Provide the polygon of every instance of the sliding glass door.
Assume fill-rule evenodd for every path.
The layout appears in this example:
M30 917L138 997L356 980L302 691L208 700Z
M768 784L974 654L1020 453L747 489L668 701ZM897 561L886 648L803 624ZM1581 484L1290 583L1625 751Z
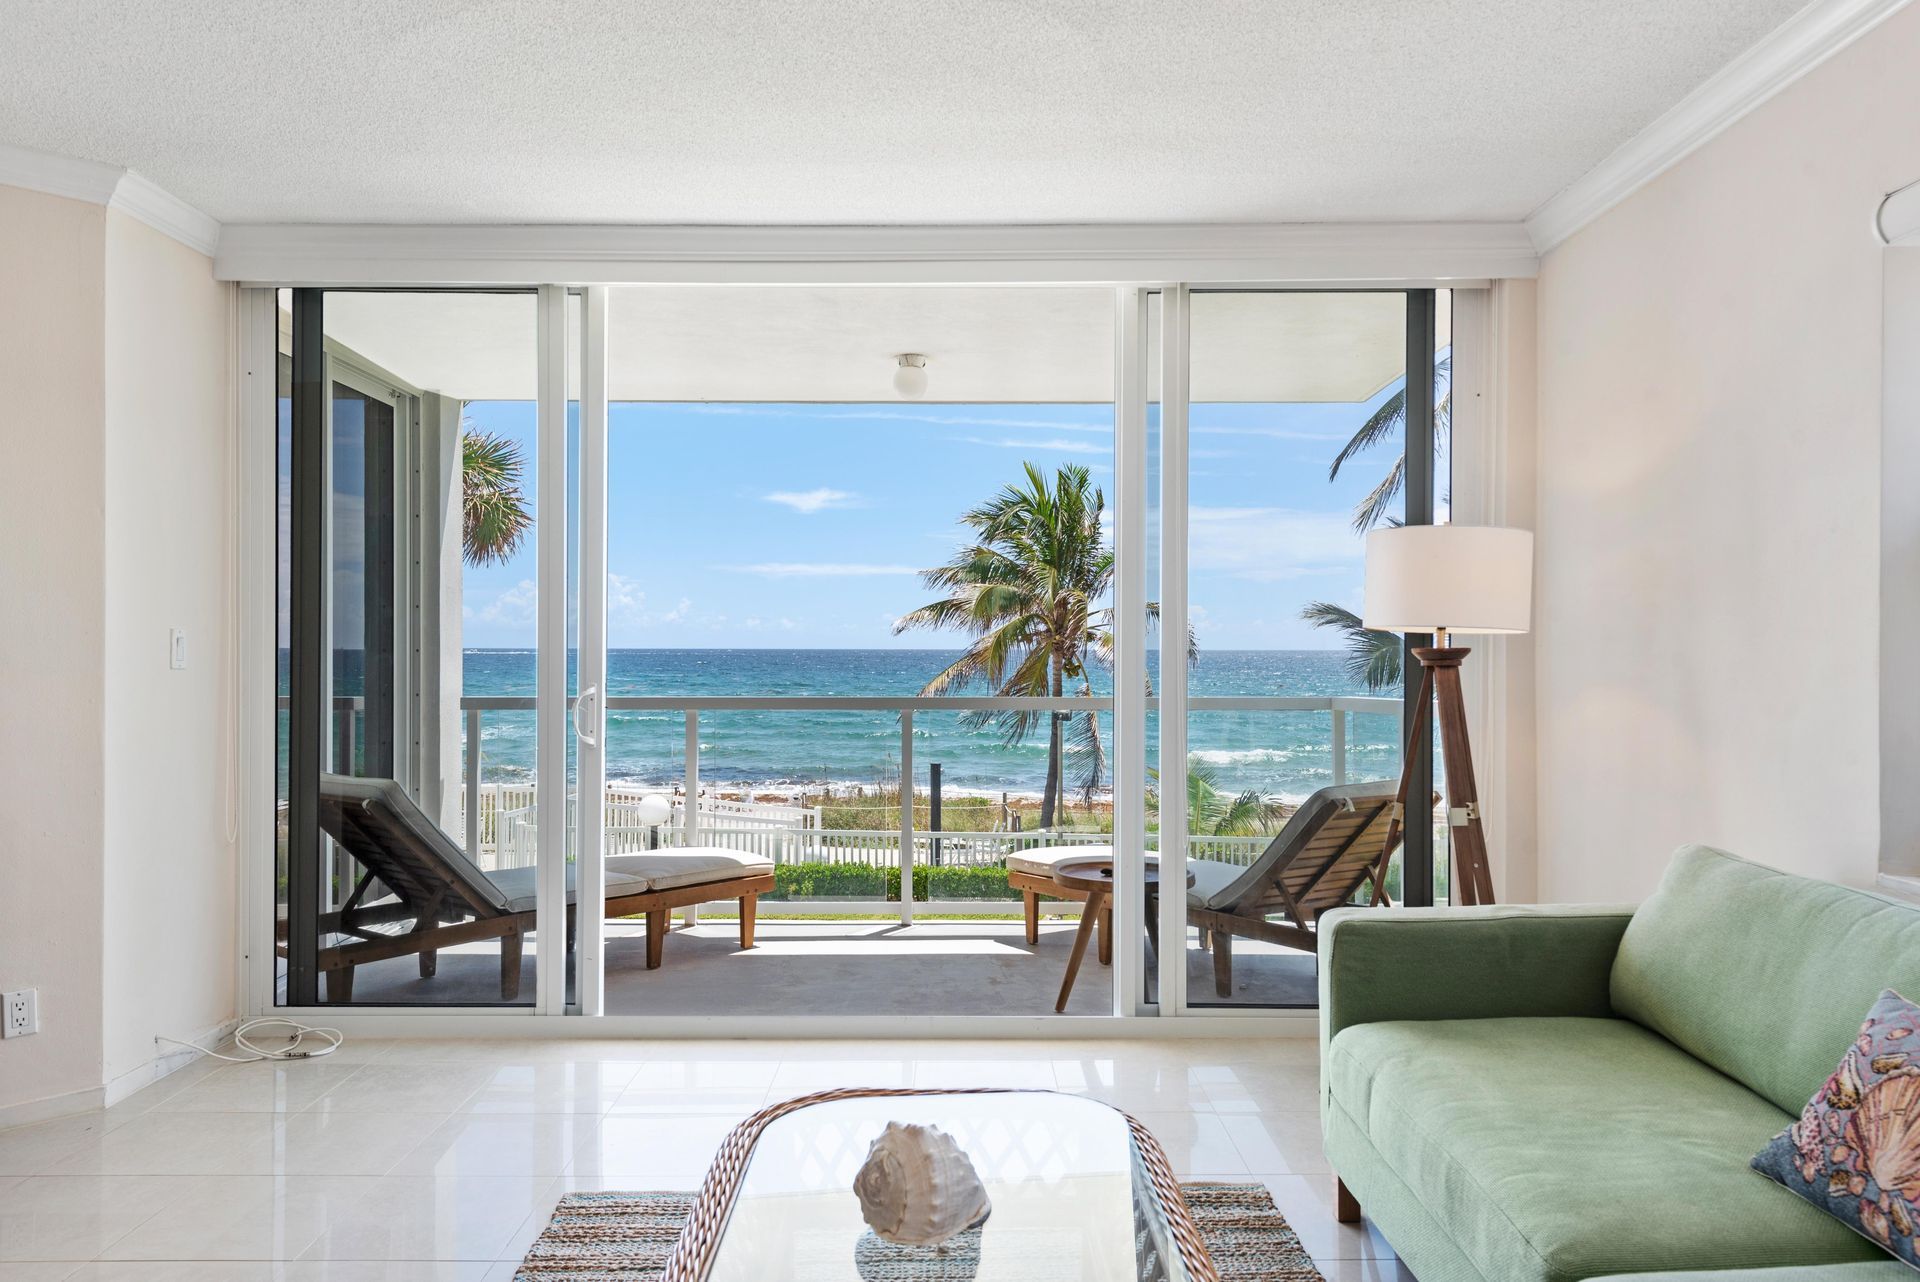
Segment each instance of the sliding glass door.
M1401 773L1409 638L1369 634L1358 617L1366 530L1445 519L1449 301L1445 291L1228 291L1175 285L1086 288L563 288L485 292L290 290L279 293L278 758L274 1001L282 1006L473 1007L657 1016L1121 1014L1312 1006L1314 920L1336 903L1445 899L1445 829L1417 818L1390 859L1366 855ZM770 866L759 898L678 893L656 922L599 911L608 877L684 891L729 862ZM1432 742L1412 744L1417 815L1433 789Z
M1162 933L1179 940L1159 974L1182 992L1182 1008L1308 1007L1317 1003L1314 924L1320 914L1344 903L1432 904L1435 892L1431 744L1416 744L1404 847L1382 850L1402 770L1403 688L1409 648L1425 639L1366 631L1360 617L1366 532L1390 524L1433 522L1446 493L1444 448L1436 454L1435 382L1444 390L1449 354L1448 295L1431 291L1314 292L1169 290L1163 372L1181 411L1163 418L1165 629L1183 629L1189 655L1177 667L1167 643L1159 723L1158 838L1163 864L1181 849L1191 886L1185 920L1163 917Z
M543 593L542 553L565 552L564 454L550 437L564 428L541 404L535 376L542 323L534 293L449 294L298 290L281 293L280 746L275 1000L286 1006L526 1006L562 1004L561 903L553 877L565 853L540 817L548 792L564 817L565 772L554 764L541 667L552 640L539 626L543 609L558 610L566 595ZM549 495L553 455L561 458L559 502Z

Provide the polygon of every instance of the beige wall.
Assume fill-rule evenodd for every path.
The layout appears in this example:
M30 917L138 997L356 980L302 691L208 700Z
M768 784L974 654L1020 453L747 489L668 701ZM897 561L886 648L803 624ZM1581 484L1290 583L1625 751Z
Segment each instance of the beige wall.
M97 1103L115 1083L127 1090L155 1073L155 1033L192 1038L234 1015L234 845L229 839L231 689L228 629L231 397L228 373L230 289L212 281L210 259L102 206L0 186L0 431L9 465L0 582L10 625L0 631L0 694L7 708L0 755L7 804L0 828L0 989L38 988L42 1032L0 1042L0 1125ZM168 669L168 628L185 628L191 647L186 671Z
M0 762L0 989L38 988L42 1031L37 1036L0 1041L0 1109L82 1093L101 1086L102 876L105 692L100 676L105 657L104 210L96 205L0 186L0 435L7 464L0 557L0 597L8 624L0 629L0 698L5 704Z
M189 1039L206 1033L234 1014L236 891L233 770L234 683L231 677L229 538L234 516L230 459L233 394L229 366L232 289L214 280L209 258L116 211L106 226L106 601L107 777L115 783L106 793L105 1080L122 1090L150 1079L156 1034ZM168 637L174 627L185 631L189 659L183 671L169 668ZM155 927L164 928L164 958L155 958Z
M1878 862L1880 428L1883 252L1869 235L1869 217L1885 192L1920 176L1920 136L1912 68L1920 62L1920 8L1904 10L1546 256L1539 284L1539 590L1537 646L1540 890L1543 899L1636 899L1649 891L1677 843L1707 840L1780 867L1860 885L1873 882Z

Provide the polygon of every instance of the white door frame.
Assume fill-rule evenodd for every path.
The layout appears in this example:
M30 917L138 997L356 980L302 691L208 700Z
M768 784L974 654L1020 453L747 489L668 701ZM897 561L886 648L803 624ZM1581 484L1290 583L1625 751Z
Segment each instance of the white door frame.
M602 285L584 290L580 356L581 370L579 437L579 555L577 697L570 730L576 740L576 883L579 888L575 918L575 1003L570 1009L579 1015L600 1016L604 1009L604 913L599 896L590 892L604 883L606 632L608 394L606 347L608 290Z
M276 601L276 437L257 428L277 421L277 307L274 287L243 288L238 359L242 404L242 637L244 814L240 939L245 1013L326 1017L329 1022L399 1034L416 1031L528 1033L567 1013L564 956L566 806L542 805L538 822L540 860L536 930L562 964L539 966L534 1005L485 1009L434 1007L279 1008L274 1005L273 876L251 852L273 849ZM1151 291L1162 293L1161 514L1162 708L1185 704L1184 644L1165 663L1165 639L1185 637L1186 496L1187 284L1116 284L1115 848L1117 882L1139 887L1145 844L1146 299ZM564 1025L570 1033L603 1036L1009 1036L1191 1035L1194 1024L1156 1017L1187 1014L1183 949L1170 946L1160 960L1158 1010L1143 1003L1143 951L1136 945L1115 949L1113 1015L1059 1023L1057 1017L791 1017L774 1020L719 1015L670 1019L607 1017ZM566 625L566 451L568 286L543 285L538 293L538 506L542 526L555 536L538 542L538 776L564 782L568 717ZM604 722L606 470L605 286L587 287L581 358L581 574L600 591L580 594L581 687L602 693L581 720L595 741ZM604 862L604 805L588 803L587 790L604 795L604 746L576 743L581 774L579 885L593 887L600 878L583 861ZM1207 1009L1209 1034L1304 1035L1318 1024L1314 1011L1239 1011ZM578 928L576 1012L604 1011L602 913L586 912ZM1356 272L1348 280L1206 280L1207 288L1476 288L1485 280L1404 278L1368 279ZM1184 810L1184 717L1161 716L1162 805ZM1142 895L1116 897L1115 938L1136 942L1143 932ZM1162 896L1160 936L1170 944L1185 937L1184 894ZM1177 835L1160 854L1169 885L1184 884L1185 844ZM1506 731L1496 723L1482 737L1483 753Z

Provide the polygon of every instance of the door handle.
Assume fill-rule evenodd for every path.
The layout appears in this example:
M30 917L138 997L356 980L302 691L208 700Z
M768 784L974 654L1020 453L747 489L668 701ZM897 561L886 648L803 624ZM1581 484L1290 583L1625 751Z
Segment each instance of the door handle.
M575 701L572 713L573 727L580 742L589 747L598 747L598 724L599 702L597 687L589 686L580 692ZM592 711L584 725L581 711L590 706Z

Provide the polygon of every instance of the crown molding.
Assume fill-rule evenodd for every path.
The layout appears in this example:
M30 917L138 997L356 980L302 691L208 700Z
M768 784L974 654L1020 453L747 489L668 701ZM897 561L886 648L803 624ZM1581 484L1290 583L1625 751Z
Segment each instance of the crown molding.
M0 143L0 184L83 201L123 212L207 256L213 256L221 232L220 223L132 170L97 162Z
M1457 283L1537 274L1537 257L1521 224L1432 224L857 226L535 226L231 225L222 229L215 276L252 284L345 284L414 285L578 283L1074 283L1158 281L1226 282Z
M211 258L216 251L222 226L207 214L181 200L142 175L130 170L123 173L108 204L109 208L123 212Z
M1525 222L1537 253L1546 253L1902 8L1909 0L1815 0L1707 81L1581 177L1537 208Z
M126 170L101 163L0 143L0 184L105 206Z

